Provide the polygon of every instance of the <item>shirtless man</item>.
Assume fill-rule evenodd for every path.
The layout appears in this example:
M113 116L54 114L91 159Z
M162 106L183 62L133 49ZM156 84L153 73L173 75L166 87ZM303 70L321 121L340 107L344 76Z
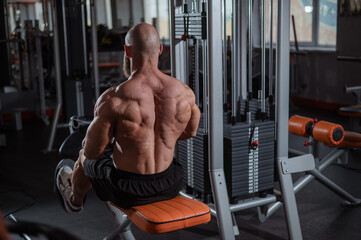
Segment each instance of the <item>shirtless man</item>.
M196 136L200 115L199 109L195 103L195 96L190 88L178 80L162 73L158 68L158 57L162 51L163 47L160 43L158 33L154 27L144 22L133 27L128 33L125 40L125 57L130 60L130 76L128 80L118 86L110 88L101 95L95 104L94 117L87 131L79 157L74 166L73 171L70 166L65 166L60 169L56 178L57 188L63 199L63 207L69 213L74 213L82 210L84 198L92 186L100 199L104 201L111 201L123 208L169 199L177 195L182 185L182 168L178 163L173 161L173 153L177 140ZM114 146L110 152L105 150L114 137Z

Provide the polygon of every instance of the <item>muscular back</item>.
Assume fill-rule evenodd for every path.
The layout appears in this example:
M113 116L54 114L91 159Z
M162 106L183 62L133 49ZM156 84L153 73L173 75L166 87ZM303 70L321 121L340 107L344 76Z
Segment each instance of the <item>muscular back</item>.
M187 86L176 79L158 72L150 75L138 74L131 79L115 88L110 89L102 95L97 104L95 113L99 107L99 115L110 114L109 138L113 132L116 141L116 145L114 151L114 162L117 168L127 171L142 174L151 174L160 172L168 168L172 161L175 144L177 140L187 138L195 135L199 120L199 110L195 103L195 98L193 93Z

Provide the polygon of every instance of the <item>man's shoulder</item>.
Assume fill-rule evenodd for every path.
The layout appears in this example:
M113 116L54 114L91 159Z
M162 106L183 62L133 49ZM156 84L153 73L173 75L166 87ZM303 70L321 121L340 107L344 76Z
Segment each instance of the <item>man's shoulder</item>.
M100 110L101 109L105 109L106 111L110 111L115 108L121 103L121 99L117 93L118 89L119 86L115 86L106 90L98 99L96 103L95 108Z

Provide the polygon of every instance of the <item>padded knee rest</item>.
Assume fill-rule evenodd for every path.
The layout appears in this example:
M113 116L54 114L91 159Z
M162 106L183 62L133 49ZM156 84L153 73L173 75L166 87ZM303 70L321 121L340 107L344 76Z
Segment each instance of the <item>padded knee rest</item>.
M139 206L136 206L129 209L122 209L112 203L111 204L119 209L127 215L133 223L146 232L154 234L164 233L197 225L209 222L211 218L209 207L203 203L198 201L181 196L178 196L172 199Z

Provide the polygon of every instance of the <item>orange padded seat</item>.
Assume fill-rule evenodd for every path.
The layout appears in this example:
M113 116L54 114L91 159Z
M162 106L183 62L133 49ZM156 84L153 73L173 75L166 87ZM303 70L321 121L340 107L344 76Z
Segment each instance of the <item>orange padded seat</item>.
M209 222L211 218L209 207L203 203L198 201L181 196L178 196L172 199L139 206L136 206L129 209L122 209L112 203L111 204L119 209L127 215L132 222L144 231L149 233L156 234L168 232L193 226Z

